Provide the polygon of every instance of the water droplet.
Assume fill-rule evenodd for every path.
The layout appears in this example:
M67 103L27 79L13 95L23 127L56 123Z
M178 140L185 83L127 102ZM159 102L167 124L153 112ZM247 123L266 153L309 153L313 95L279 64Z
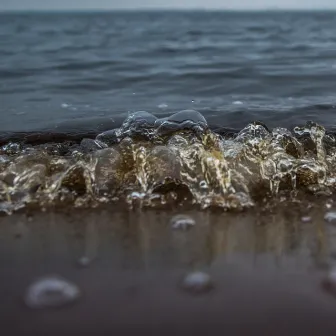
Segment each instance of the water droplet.
M309 216L303 216L302 218L301 216L301 221L305 223L310 222L311 221L311 217Z
M336 220L336 212L334 211L329 211L331 212L327 212L324 217L325 220L329 222L335 222Z
M182 284L182 288L187 291L191 293L197 294L201 294L210 291L214 286L213 282L209 274L200 271L196 271L189 274L183 279Z
M181 214L182 215L177 215L172 218L170 222L173 229L179 229L186 230L192 227L196 224L194 219L191 217L190 216Z
M49 308L55 308L64 306L75 301L79 298L81 294L79 288L74 284L66 280L59 276L48 276L39 279L30 285L27 290L24 299L27 306L34 309Z

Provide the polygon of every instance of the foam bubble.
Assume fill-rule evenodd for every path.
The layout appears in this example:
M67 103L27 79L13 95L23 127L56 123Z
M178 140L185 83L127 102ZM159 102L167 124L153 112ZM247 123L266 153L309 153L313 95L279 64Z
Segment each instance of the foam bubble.
M74 302L80 297L81 293L78 287L74 284L59 276L48 276L37 280L29 286L26 292L24 300L27 306L33 309L50 308L56 308L61 307Z
M180 214L173 217L170 222L172 228L175 229L187 230L192 227L196 224L195 220L191 217L187 215Z

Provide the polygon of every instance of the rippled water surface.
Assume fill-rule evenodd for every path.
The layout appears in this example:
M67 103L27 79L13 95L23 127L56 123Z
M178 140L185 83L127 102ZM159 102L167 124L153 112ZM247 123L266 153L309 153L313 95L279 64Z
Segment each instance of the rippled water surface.
M103 127L111 118L120 121L119 116L124 118L129 111L146 110L157 115L168 114L188 108L196 109L206 116L210 124L239 128L254 120L262 120L270 126L293 126L311 119L329 128L334 127L336 54L336 41L335 34L336 14L332 12L275 12L253 13L215 12L135 12L65 13L42 13L0 14L0 92L1 100L0 111L1 131L21 131L51 128L71 122L73 129Z

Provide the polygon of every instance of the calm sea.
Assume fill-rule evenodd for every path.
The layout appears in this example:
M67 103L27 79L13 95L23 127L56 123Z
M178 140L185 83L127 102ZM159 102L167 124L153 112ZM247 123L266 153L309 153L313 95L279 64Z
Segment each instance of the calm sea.
M194 109L200 111L210 124L233 128L241 128L251 121L260 120L270 127L290 127L313 120L331 129L335 126L336 86L336 12L152 12L82 12L0 13L0 131L26 131L50 129L64 129L70 125L72 130L109 129L111 123L120 123L130 112L145 110L159 116L165 116L184 109Z

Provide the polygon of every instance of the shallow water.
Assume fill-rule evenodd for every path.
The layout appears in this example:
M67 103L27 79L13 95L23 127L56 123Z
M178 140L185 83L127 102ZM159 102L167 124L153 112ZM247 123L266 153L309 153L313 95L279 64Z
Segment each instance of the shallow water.
M207 212L191 209L181 209L157 211L149 210L140 210L126 211L114 206L107 206L96 209L42 212L38 211L23 212L1 218L0 234L2 263L11 266L26 269L34 265L43 273L58 273L64 266L82 270L81 259L86 258L91 261L85 266L95 269L107 267L126 270L138 269L159 270L177 269L184 270L206 270L218 261L223 260L228 264L246 268L253 272L259 269L270 272L280 270L286 273L298 272L303 273L315 270L325 270L334 265L335 257L335 224L326 222L323 217L326 210L324 202L317 202L313 205L301 204L290 207L285 203L277 205L277 209L267 210L258 210L242 213ZM194 225L187 230L173 228L172 219L178 215L185 215L194 220ZM302 221L303 216L310 216L311 222Z
M124 211L116 207L93 210L77 210L43 213L39 212L21 213L1 218L0 233L0 259L1 277L0 282L1 306L0 323L14 335L20 335L24 332L57 335L70 332L76 335L89 330L96 333L119 331L129 334L141 331L148 332L155 330L168 334L204 334L204 328L216 334L224 333L253 335L257 333L270 331L275 335L306 333L314 335L333 335L336 329L334 315L336 304L333 293L325 290L322 285L328 270L333 268L335 257L335 226L324 221L324 203L312 207L300 206L295 207L279 206L276 211L239 214L197 211ZM55 309L33 309L26 306L24 301L27 289L35 280L55 274L75 284L81 290L82 296L73 304ZM200 290L185 288L186 273L210 275L211 287ZM194 217L195 225L187 231L172 229L171 218L179 213ZM311 216L311 222L302 222L301 216ZM91 261L83 265L80 261L85 257Z

